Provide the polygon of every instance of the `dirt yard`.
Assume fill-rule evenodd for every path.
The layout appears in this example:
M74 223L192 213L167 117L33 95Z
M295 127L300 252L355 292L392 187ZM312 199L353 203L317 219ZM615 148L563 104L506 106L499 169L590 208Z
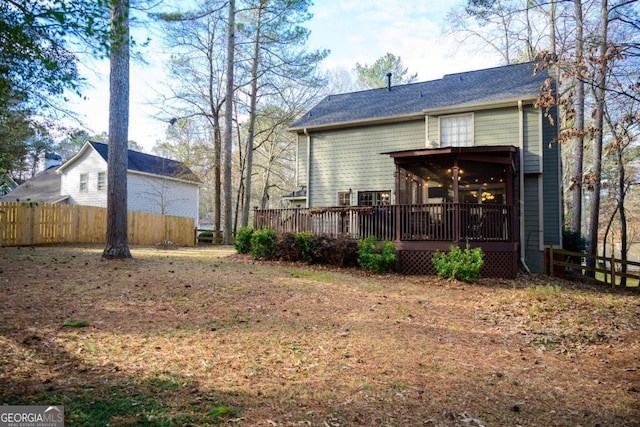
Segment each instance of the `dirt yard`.
M67 426L119 425L353 426L640 426L640 293L561 282L538 276L524 276L516 280L481 280L477 285L446 281L433 277L364 274L360 271L290 264L255 262L226 248L201 248L170 250L132 247L133 261L105 261L100 258L102 246L0 248L0 404L64 405Z

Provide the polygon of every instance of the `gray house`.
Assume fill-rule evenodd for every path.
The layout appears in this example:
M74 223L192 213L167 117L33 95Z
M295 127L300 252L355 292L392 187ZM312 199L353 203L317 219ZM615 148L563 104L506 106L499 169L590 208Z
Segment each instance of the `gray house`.
M291 222L297 230L308 228L316 232L348 233L356 237L371 235L396 242L402 272L419 274L434 272L430 261L434 250L448 250L450 244L480 246L485 252L484 275L514 277L518 267L539 273L543 267L543 253L546 246L560 247L562 241L561 172L559 145L555 141L559 129L534 104L548 75L546 70L535 72L535 63L525 63L443 76L440 80L328 96L290 127L298 135L296 187L305 189L303 202L307 212L257 212L256 227L267 218L270 226L285 230Z

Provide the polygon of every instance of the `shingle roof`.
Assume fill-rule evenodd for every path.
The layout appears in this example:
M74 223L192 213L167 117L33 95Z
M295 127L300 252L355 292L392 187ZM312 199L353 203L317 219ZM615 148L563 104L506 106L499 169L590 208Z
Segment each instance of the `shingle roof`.
M128 171L134 171L162 176L194 182L200 182L199 178L185 165L181 162L148 154L132 150L128 150ZM108 145L106 144L93 141L88 142L100 155L106 161L108 161Z
M546 72L540 71L534 76L535 63L523 63L481 70L445 75L442 79L404 85L392 86L390 90L383 88L328 96L291 125L291 130L370 121L374 120L421 114L426 110L446 109L458 106L498 103L502 101L529 100L535 99L544 81L548 77Z
M26 202L28 201L40 203L58 203L68 198L68 196L60 195L61 183L61 177L57 172L59 165L40 172L17 188L0 199L4 202Z

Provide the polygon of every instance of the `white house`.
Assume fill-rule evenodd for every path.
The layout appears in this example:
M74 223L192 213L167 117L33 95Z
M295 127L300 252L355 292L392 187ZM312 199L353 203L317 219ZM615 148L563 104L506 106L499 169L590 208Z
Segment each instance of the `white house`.
M198 226L199 196L199 180L193 172L181 162L135 151L128 149L127 189L128 197L127 201L129 210L192 218ZM57 175L59 179L59 187L56 186L56 202L103 207L107 207L107 173L108 145L88 140L73 158L57 168ZM5 201L14 201L9 196L13 193L20 196L20 200L30 200L34 202L51 202L42 198L41 193L37 196L19 193L18 189L1 199Z
M191 170L180 162L131 150L128 150L127 188L128 196L128 209L130 210L193 218L196 224L198 223L199 180ZM107 172L108 144L87 141L77 154L58 169L61 176L61 194L69 195L68 203L94 206L107 207Z

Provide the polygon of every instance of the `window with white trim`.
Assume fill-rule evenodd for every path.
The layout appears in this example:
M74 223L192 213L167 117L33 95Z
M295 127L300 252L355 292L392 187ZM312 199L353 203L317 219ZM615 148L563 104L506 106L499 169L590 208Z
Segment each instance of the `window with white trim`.
M468 147L473 146L473 114L463 114L465 115L445 116L439 118L440 132L441 147Z
M390 204L390 190L384 191L372 191L358 192L358 206L381 206Z
M338 194L338 206L350 206L351 204L351 192L349 191L339 191Z
M82 192L88 192L88 173L83 173L85 174L80 174L80 178L79 191Z
M106 172L98 172L97 189L99 191L104 191L106 188Z

